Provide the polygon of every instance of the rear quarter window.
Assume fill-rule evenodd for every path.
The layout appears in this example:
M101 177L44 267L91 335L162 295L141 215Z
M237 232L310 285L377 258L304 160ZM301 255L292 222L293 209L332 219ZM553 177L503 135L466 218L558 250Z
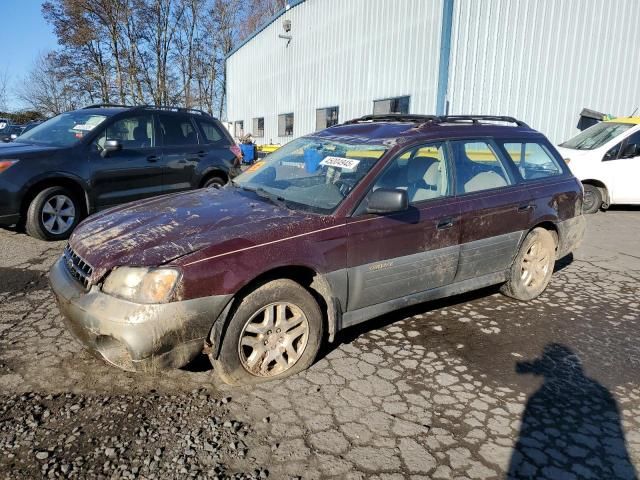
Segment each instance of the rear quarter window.
M562 169L546 146L536 142L506 142L502 144L509 156L516 166L523 179L527 180L531 180L559 175L563 173Z
M204 143L211 144L215 144L223 142L226 138L220 129L215 123L198 119L197 122L202 131L204 138Z

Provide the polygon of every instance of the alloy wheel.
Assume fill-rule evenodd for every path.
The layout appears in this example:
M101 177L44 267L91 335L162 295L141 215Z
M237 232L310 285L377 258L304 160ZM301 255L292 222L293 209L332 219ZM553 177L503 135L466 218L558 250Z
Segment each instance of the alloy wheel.
M523 284L527 287L534 288L543 282L546 277L550 267L549 257L550 253L546 250L538 240L537 242L532 243L523 258L521 269L521 277Z
M75 207L73 202L68 196L61 194L53 196L46 201L42 209L41 215L42 223L47 232L54 235L59 235L65 233L73 226L76 215Z

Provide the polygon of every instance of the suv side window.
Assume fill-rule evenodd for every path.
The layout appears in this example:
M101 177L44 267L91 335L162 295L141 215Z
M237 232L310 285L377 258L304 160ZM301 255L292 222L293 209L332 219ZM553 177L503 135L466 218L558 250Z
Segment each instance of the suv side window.
M517 167L523 179L528 180L553 176L562 174L562 170L551 153L547 150L545 146L535 142L511 142L502 144L510 157Z
M409 203L412 204L449 195L451 191L450 186L446 150L444 142L415 147L395 158L379 177L373 187L373 191L379 188L400 189L407 191Z
M203 133L204 137L204 143L211 144L215 144L220 142L225 137L216 124L212 122L204 120L198 119L197 122Z
M101 150L106 140L118 140L122 145L122 149L138 149L154 147L156 143L154 124L152 115L140 115L138 116L128 117L117 121L107 127L95 141L95 143Z
M185 116L175 115L160 114L159 117L160 126L163 137L163 146L173 146L194 145L198 144L198 136L190 118Z
M507 186L513 183L508 172L508 167L491 144L486 141L478 140L464 140L451 142L455 161L456 180L457 194L461 194L492 189Z

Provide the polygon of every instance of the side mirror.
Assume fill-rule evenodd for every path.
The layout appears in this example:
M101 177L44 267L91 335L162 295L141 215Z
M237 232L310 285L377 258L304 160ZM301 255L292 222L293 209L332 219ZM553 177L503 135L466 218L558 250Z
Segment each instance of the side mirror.
M116 152L122 150L122 144L117 140L106 140L102 150L101 155L104 157L108 156L111 153Z
M626 145L620 157L625 159L632 158L639 156L640 156L640 144L632 143L627 145Z
M376 190L370 194L368 200L367 213L383 214L403 211L408 209L408 199L407 192L399 189L386 189L383 188Z

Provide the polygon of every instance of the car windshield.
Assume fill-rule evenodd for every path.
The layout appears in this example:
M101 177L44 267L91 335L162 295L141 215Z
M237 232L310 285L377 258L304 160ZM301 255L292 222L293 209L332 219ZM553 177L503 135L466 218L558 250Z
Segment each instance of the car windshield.
M104 116L82 111L64 113L59 115L31 129L20 136L20 142L60 147L71 146L77 142L99 125L108 117Z
M634 126L635 125L629 123L601 122L585 130L576 136L559 145L565 148L579 150L592 150L602 146Z
M233 181L235 185L252 191L276 203L295 209L300 209L323 214L331 213L383 155L387 149L385 145L355 144L345 141L314 137L303 137L293 141L251 166Z

